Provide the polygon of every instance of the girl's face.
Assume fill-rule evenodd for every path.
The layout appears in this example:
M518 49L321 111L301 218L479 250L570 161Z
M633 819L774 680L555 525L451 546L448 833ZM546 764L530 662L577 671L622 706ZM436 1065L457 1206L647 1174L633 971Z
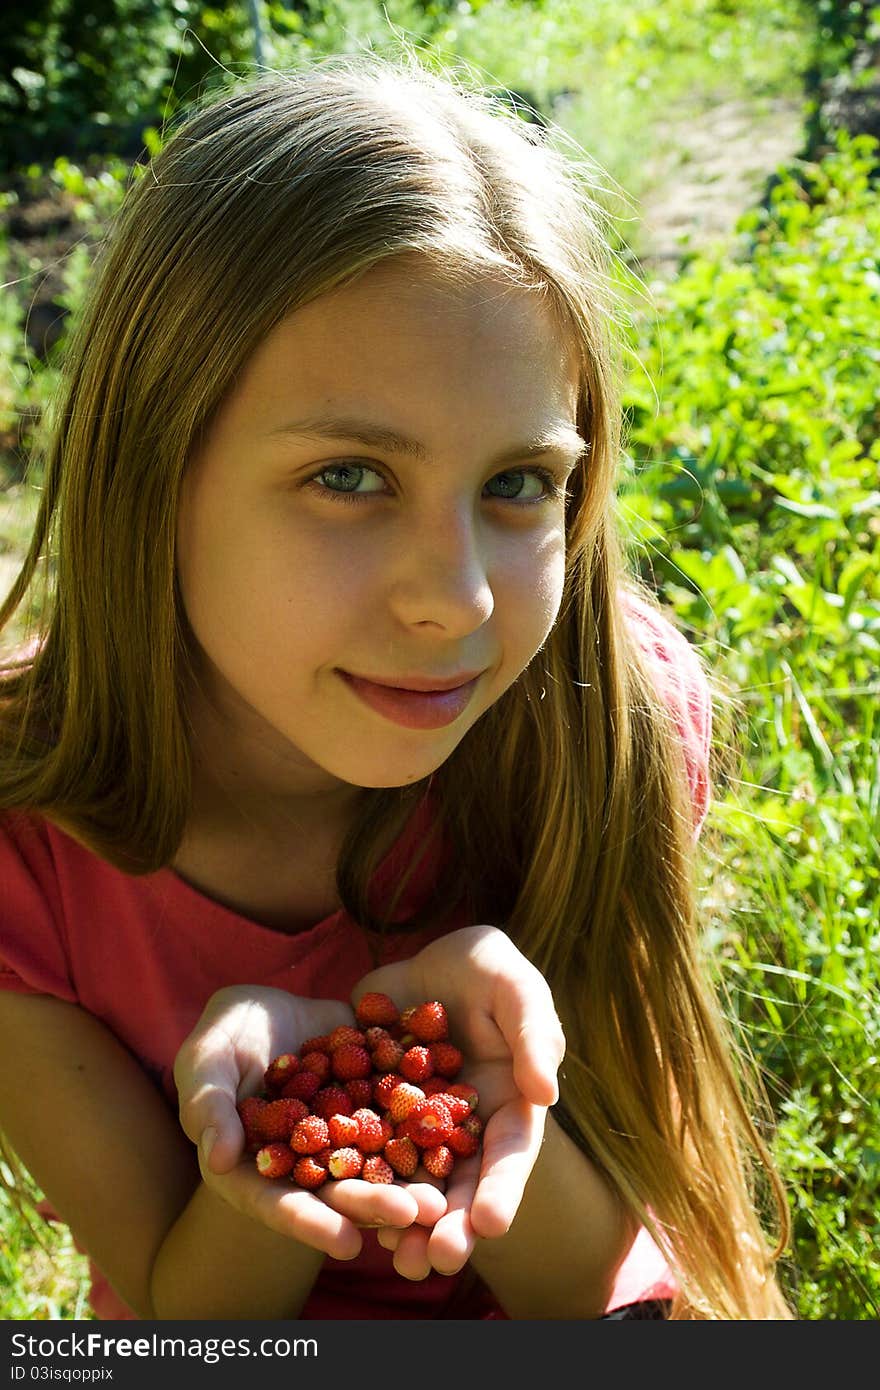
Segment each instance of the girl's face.
M564 485L584 442L576 435L577 374L567 346L537 298L489 278L474 287L450 290L412 257L388 262L292 314L261 342L225 402L183 480L178 535L179 583L213 726L224 730L213 754L264 779L267 791L290 798L348 787L403 786L432 773L541 649L559 612L564 577ZM469 682L461 694L409 696L383 687L444 684ZM190 710L198 733L200 712Z

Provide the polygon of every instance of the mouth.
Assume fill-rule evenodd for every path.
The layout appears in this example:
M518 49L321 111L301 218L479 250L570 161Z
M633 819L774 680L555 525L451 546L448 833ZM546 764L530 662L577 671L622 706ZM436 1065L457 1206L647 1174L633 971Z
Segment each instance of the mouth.
M476 675L452 686L433 689L417 689L380 683L339 670L338 674L348 687L361 702L393 723L406 728L427 730L442 728L452 723L462 715L470 702L480 677Z

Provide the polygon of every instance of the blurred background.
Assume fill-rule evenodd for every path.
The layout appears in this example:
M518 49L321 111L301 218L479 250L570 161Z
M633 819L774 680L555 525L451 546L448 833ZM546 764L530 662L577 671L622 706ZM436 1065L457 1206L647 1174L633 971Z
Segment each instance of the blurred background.
M864 1320L880 1316L880 915L878 909L880 798L880 405L880 206L880 6L849 0L255 0L225 6L181 0L6 0L0 34L0 598L9 591L25 551L39 495L45 415L108 221L178 112L198 96L259 68L289 68L326 53L416 46L428 63L462 69L580 147L605 170L628 354L625 447L620 480L621 521L634 565L668 605L728 693L719 711L718 742L728 749L705 838L701 888L706 949L737 1034L762 1066L772 1121L772 1147L789 1189L795 1237L782 1275L800 1318ZM0 1196L0 1317L17 1319L86 1317L84 1264L65 1229L36 1230ZM24 601L2 644L21 640L40 613L38 594Z

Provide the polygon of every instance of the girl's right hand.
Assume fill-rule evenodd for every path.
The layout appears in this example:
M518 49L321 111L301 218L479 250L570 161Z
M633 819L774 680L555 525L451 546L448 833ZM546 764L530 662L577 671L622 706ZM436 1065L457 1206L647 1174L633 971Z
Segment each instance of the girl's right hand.
M202 1179L209 1189L242 1213L276 1231L341 1260L354 1258L361 1250L360 1227L407 1227L415 1223L432 1227L446 1209L445 1196L429 1183L381 1185L355 1179L333 1180L314 1193L287 1183L263 1179L245 1148L244 1133L236 1108L237 1100L260 1090L268 1062L284 1051L296 1051L307 1038L327 1033L340 1024L355 1024L351 1007L339 1001L305 999L275 988L254 986L224 988L211 996L199 1020L178 1051L174 1066L181 1126L198 1149Z

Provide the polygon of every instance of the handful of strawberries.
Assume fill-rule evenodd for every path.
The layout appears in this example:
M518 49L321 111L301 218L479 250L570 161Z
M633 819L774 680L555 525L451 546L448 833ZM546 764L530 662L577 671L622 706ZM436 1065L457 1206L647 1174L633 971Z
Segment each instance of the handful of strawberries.
M306 1040L297 1053L283 1053L273 1059L265 1071L263 1093L240 1100L237 1108L258 1172L266 1178L285 1178L302 1188L317 1189L327 1181L353 1177L376 1183L392 1183L396 1176L411 1180L420 1165L435 1178L446 1179L459 1157L470 1157L480 1148L482 1123L475 1111L479 1096L474 1087L457 1079L464 1062L463 1054L449 1039L447 1011L441 1001L425 1001L401 1011L387 994L366 993L355 1008L356 1027L342 1025L329 1034Z

